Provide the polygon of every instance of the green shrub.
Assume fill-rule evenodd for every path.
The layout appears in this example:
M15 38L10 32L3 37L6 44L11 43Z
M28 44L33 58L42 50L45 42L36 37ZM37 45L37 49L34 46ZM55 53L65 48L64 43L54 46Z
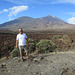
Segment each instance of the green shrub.
M57 47L51 40L43 39L44 40L40 40L40 42L36 44L37 49L38 47L39 53L46 53L54 51Z
M56 35L51 38L54 39L62 38L62 36L58 35Z
M32 39L28 39L29 43L34 43L36 42Z
M16 57L20 55L19 49L18 51L16 47L15 46L11 53L12 58L13 57Z
M36 44L34 40L32 39L28 39L29 43L29 48L28 45L27 40L26 42L27 48L28 48L30 53L33 52L34 52L35 48L36 48Z

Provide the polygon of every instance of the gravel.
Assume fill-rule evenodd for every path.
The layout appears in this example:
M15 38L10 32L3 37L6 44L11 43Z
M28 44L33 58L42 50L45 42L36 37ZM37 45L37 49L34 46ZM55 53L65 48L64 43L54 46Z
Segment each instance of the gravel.
M28 61L25 56L24 58L24 62L21 61L20 57L12 58L0 61L0 75L75 75L75 51L69 51L67 52L54 52L47 54L46 54L32 55L34 56L30 59L32 59L32 61Z

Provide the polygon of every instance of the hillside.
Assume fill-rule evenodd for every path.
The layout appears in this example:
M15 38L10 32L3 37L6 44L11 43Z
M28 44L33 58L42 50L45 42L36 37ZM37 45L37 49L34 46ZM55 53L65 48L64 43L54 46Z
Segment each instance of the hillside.
M7 22L6 22L2 24L0 24L0 29L12 30L16 30L15 31L19 29L17 28L23 28L25 30L44 30L57 29L55 30L62 29L66 29L75 30L75 26L67 23L64 21L54 16L53 16L47 15L49 16L39 18L35 18L27 17L28 16L21 17L17 19Z

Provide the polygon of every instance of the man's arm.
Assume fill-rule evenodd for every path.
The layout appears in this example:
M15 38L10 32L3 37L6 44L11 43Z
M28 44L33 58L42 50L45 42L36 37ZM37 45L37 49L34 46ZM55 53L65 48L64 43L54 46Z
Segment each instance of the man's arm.
M16 40L16 47L18 50L18 40Z

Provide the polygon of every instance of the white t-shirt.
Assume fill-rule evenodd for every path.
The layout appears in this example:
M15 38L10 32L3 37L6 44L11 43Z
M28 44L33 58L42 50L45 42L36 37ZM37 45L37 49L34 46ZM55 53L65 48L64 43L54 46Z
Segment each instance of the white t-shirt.
M23 46L26 45L26 39L27 37L25 33L21 34L18 34L16 38L17 41L18 39L19 46Z

